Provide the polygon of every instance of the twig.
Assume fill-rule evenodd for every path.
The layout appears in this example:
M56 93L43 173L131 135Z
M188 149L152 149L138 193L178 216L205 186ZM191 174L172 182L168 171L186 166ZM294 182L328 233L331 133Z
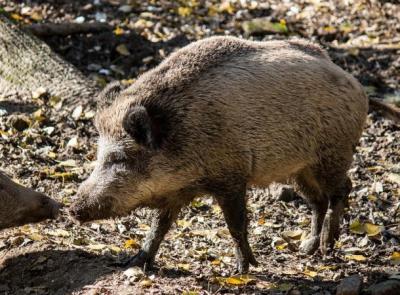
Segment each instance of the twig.
M32 24L23 28L28 31L34 35L41 37L56 36L66 36L75 34L98 33L106 31L111 31L113 27L106 23L94 22L92 23L54 23Z

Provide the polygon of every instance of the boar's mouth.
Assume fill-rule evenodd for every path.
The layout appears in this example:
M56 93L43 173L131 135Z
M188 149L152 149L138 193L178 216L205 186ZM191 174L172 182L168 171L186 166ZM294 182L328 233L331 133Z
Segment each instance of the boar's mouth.
M116 216L112 209L113 208L112 204L112 200L109 196L108 198L102 198L102 200L98 202L89 202L85 200L79 201L73 203L69 210L69 213L73 220L79 223L83 223L88 222L94 220L103 219L111 217Z

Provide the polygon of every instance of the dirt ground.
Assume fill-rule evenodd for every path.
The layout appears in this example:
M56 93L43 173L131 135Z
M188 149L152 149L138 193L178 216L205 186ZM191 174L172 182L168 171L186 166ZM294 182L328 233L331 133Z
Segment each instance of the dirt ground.
M71 222L65 212L74 198L78 186L90 173L96 150L96 132L92 124L95 108L92 102L83 101L77 106L47 96L36 98L0 99L0 169L6 171L21 183L43 192L65 204L62 216L57 220L0 231L0 294L230 294L334 294L342 278L357 274L362 278L364 294L399 294L400 232L400 126L376 113L370 113L350 173L354 187L343 221L342 234L332 253L325 257L318 254L307 256L298 253L298 245L309 229L310 211L302 199L291 195L279 199L271 190L249 189L250 242L260 265L244 277L235 277L233 273L235 262L232 241L218 207L211 198L198 199L185 209L163 243L156 261L156 269L147 272L121 267L121 263L137 251L149 227L150 210L141 210L123 218L104 220L79 226ZM102 86L114 79L133 84L139 74L156 65L172 51L194 40L213 35L227 34L260 40L305 37L321 43L328 51L334 62L353 74L361 81L369 95L391 101L400 102L400 5L395 1L368 1L358 0L336 1L208 1L75 1L18 1L0 0L0 6L20 23L105 21L114 27L114 31L65 37L52 36L44 39L56 52ZM372 286L381 282L393 283L392 291L374 291ZM258 17L265 21L256 24Z

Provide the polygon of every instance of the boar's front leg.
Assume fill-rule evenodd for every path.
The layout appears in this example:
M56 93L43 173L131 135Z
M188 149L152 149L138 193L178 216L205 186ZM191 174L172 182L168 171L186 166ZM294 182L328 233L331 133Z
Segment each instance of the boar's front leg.
M246 203L246 184L242 185L236 185L229 187L216 185L217 189L212 192L216 198L222 210L229 230L233 238L235 243L237 263L237 271L240 273L245 273L249 271L249 263L257 267L258 264L253 254L248 241L248 234L247 229L248 223Z
M151 269L153 265L154 261L156 255L162 240L170 228L172 224L176 219L181 207L169 207L161 209L157 209L156 215L153 219L150 230L146 237L145 241L142 248L129 262L129 266L138 266L143 267L146 269Z

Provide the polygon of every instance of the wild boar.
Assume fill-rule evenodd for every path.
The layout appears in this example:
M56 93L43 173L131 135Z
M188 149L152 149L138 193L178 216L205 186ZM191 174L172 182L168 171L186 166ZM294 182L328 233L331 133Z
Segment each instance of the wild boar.
M2 172L0 172L0 230L5 228L22 225L29 223L38 222L47 219L56 218L60 207L59 203L49 198L43 194L18 184L13 181Z
M338 238L340 218L347 197L351 189L351 182L346 173L352 161L352 156L362 131L368 108L368 100L359 83L350 75L334 64L319 46L303 40L256 42L230 37L213 37L192 43L172 54L157 67L144 74L129 88L123 90L119 84L109 85L100 95L95 124L99 133L97 163L91 175L79 188L77 201L70 208L71 216L81 222L127 214L136 208L145 206L156 209L157 213L142 249L132 260L132 265L151 266L161 241L182 208L194 198L205 194L214 196L220 206L236 246L238 272L248 272L249 264L258 265L248 242L246 200L246 189L250 186L266 187L273 182L285 182L289 180L309 203L312 210L311 234L301 247L308 253L313 253L319 246L323 252Z

